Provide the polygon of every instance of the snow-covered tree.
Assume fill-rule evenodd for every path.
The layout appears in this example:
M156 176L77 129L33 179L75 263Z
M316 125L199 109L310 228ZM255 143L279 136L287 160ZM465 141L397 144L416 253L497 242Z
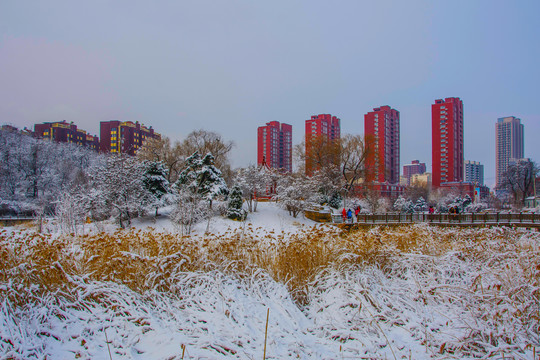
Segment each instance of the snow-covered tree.
M145 161L144 164L146 169L144 174L143 183L145 187L150 193L153 196L154 200L153 202L155 207L155 216L158 216L158 211L159 207L162 203L163 196L169 192L168 171L164 164L160 160L159 162L153 161Z
M277 194L273 197L279 204L289 212L289 214L296 218L299 213L309 207L318 203L318 198L316 193L316 189L313 189L312 184L306 176L297 174L287 174L280 178L277 185Z
M201 220L206 215L208 222L207 229L209 225L212 212L212 202L220 196L226 196L229 191L220 171L214 165L214 159L212 155L208 154L202 159L197 151L186 159L184 170L180 174L175 186L177 193L177 203L172 217L183 226L183 231L189 233L193 224Z
M415 208L415 206L411 200L407 199L400 195L396 200L393 205L393 206L395 210L400 212L401 213L413 213Z
M467 206L464 211L466 212L475 213L483 211L487 209L488 207L488 205L486 203L482 202L477 202L479 203L474 203Z
M229 199L226 216L231 219L240 221L246 219L246 211L242 207L243 203L242 192L241 188L236 184L232 189L229 195Z
M534 182L540 171L540 169L535 162L528 160L521 160L509 165L506 172L503 175L502 181L500 185L500 189L506 189L512 196L516 205L523 206L527 197L534 194L533 193Z
M427 210L428 209L428 205L426 201L423 197L419 197L414 205L414 211L417 212L423 212Z
M112 209L111 215L118 220L120 227L125 228L124 221L127 221L128 227L131 223L131 219L140 214L151 204L153 196L147 189L144 184L146 169L145 164L132 157L125 155L112 155L107 158L106 163L93 174L93 186L95 190L91 195L98 197L91 200L97 203L102 203L108 208Z
M182 169L186 156L185 150L186 150L180 142L171 143L170 139L164 136L161 139L147 138L141 148L137 152L137 157L142 160L158 162L162 162L167 170L167 181L170 183L174 183L177 179L179 174Z
M342 178L338 167L330 165L323 169L315 171L309 180L314 191L318 191L319 201L320 204L327 204L334 208L338 208L342 206L343 199L340 193L343 189L344 182Z
M233 141L227 141L223 139L221 135L215 132L200 129L192 132L186 137L182 144L183 151L188 155L198 152L200 154L212 154L214 158L215 167L219 168L223 175L229 176L230 172L230 166L228 157L230 152L234 145ZM228 176L226 180L231 180Z
M257 210L258 196L266 195L268 188L272 186L270 174L270 171L261 166L261 168L251 165L246 168L240 169L236 171L235 181L242 191L242 197L246 202L249 212L253 212Z
M341 207L343 202L343 199L339 192L338 193L337 191L333 193L328 200L328 205L333 208L336 209L337 209Z
M49 213L58 197L66 189L72 187L95 161L104 157L89 149L73 144L57 143L32 137L17 131L0 130L0 198L4 199L4 203L17 213L38 210L44 207L45 213Z
M200 195L205 200L208 202L210 209L214 199L220 196L226 196L229 190L224 180L220 170L214 166L214 157L210 153L201 159L200 154L196 151L193 155L186 159L184 170L180 174L179 178L175 185L179 188L188 188L192 192Z
M83 194L73 191L68 190L62 193L61 193L56 203L55 213L61 230L65 233L77 233L79 225L83 224L87 216L88 216Z

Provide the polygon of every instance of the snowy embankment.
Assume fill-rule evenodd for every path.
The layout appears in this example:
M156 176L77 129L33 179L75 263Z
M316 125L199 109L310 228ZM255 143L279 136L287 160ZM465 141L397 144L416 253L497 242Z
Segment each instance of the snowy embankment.
M311 359L369 358L384 359L503 358L532 359L539 348L539 305L540 237L538 233L499 229L440 229L421 225L387 230L377 228L340 234L325 227L310 227L308 220L268 218L271 213L283 214L268 205L246 223L215 222L211 233L188 237L177 236L162 219L155 224L161 231L142 229L94 234L76 237L59 235L47 236L13 228L0 230L0 355L6 358L157 359L209 359L230 358L247 359L263 357L267 312L269 308L266 359L298 358Z

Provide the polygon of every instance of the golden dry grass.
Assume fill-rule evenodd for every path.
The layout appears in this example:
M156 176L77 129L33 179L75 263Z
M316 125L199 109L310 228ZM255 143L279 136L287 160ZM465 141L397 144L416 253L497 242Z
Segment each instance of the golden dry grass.
M0 283L16 282L37 293L60 291L70 287L70 279L75 276L98 281L111 281L123 284L138 292L153 289L169 291L174 274L181 272L205 271L218 268L241 277L259 269L269 273L275 280L286 283L298 303L305 303L308 283L313 280L314 276L326 267L353 264L358 266L375 265L384 270L404 253L413 253L436 256L440 256L454 250L473 260L493 261L493 253L506 253L522 235L515 230L467 229L442 229L425 226L406 226L394 228L359 229L338 234L323 227L316 227L294 234L276 236L272 232L256 237L254 230L248 228L244 233L209 234L203 239L145 230L118 231L110 234L104 233L77 237L69 236L54 238L46 235L27 232L16 240L9 239L10 233L4 230L0 231ZM522 256L535 253L537 249L519 249L514 247L512 251L523 252ZM534 269L540 269L540 259L531 255L530 260L535 264ZM531 281L538 282L537 271L530 274Z
M120 231L81 236L64 236L54 237L33 232L0 230L0 298L9 302L11 307L24 307L47 298L49 302L62 297L78 308L81 284L96 281L106 286L107 281L123 285L140 294L151 291L182 298L187 287L196 286L201 277L193 277L194 281L183 281L194 273L204 273L216 270L241 279L253 280L257 272L267 273L276 281L286 284L293 299L308 313L333 305L333 297L326 297L333 287L348 294L342 307L327 313L351 319L340 325L354 333L362 330L380 332L379 322L405 326L407 319L401 319L397 306L408 309L418 303L467 314L478 323L467 333L450 342L434 328L429 334L429 347L443 354L496 357L504 346L523 352L526 347L537 347L540 328L540 233L508 229L437 228L424 225L389 228L356 229L349 232L341 232L324 227L309 228L294 234L275 234L248 227L242 231L206 235L202 238L157 232L152 229ZM99 291L84 294L85 304L94 301L108 307L118 306ZM361 310L369 308L369 316L358 317ZM325 315L321 313L319 321L324 324ZM408 288L412 279L417 282ZM447 323L446 328L456 331ZM386 283L394 285L384 289Z

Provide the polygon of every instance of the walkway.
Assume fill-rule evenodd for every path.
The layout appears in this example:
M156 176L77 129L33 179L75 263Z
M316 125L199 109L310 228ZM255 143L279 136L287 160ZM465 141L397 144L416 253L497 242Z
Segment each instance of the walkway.
M357 220L354 224L367 226L382 225L394 225L413 224L425 222L435 225L448 226L512 226L532 228L540 228L540 214L520 213L474 213L452 214L406 214L386 213L384 214L359 214ZM341 215L334 214L331 218L335 224L353 225L349 223L343 224L343 220Z

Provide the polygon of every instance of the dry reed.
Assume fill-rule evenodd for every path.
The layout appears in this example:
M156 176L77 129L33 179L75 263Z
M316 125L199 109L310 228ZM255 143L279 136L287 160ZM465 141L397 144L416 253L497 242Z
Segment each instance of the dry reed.
M147 291L157 291L182 297L182 288L178 286L178 279L190 273L218 270L239 278L249 278L258 271L263 271L278 281L286 284L292 296L301 307L310 305L311 293L325 275L334 270L348 272L374 266L389 275L398 278L411 269L435 278L440 270L429 261L404 259L404 254L431 257L451 256L463 262L470 262L483 275L476 278L465 291L472 293L481 304L474 309L480 317L494 317L488 321L496 322L509 315L517 325L537 335L540 331L540 255L538 234L528 233L526 238L522 232L508 229L441 229L422 225L391 228L358 229L348 232L338 232L325 227L316 227L293 234L276 235L271 232L259 236L258 229L247 228L242 233L208 234L201 238L144 230L121 231L91 235L54 237L27 231L16 233L0 230L0 297L17 306L24 306L46 295L76 298L78 283L91 281L112 282L124 285L141 294ZM496 341L485 334L472 331L469 340L454 344L434 344L441 352L471 355L488 352L486 344ZM439 284L431 288L422 288L418 296L422 301L459 302L459 297L443 288L452 284ZM513 311L490 311L489 307L503 302L512 306ZM499 338L512 345L512 334L500 334ZM89 294L93 301L102 302L100 294ZM370 298L374 310L382 307ZM450 274L455 279L463 277L462 273ZM536 346L534 338L529 345ZM443 271L455 271L450 268Z

